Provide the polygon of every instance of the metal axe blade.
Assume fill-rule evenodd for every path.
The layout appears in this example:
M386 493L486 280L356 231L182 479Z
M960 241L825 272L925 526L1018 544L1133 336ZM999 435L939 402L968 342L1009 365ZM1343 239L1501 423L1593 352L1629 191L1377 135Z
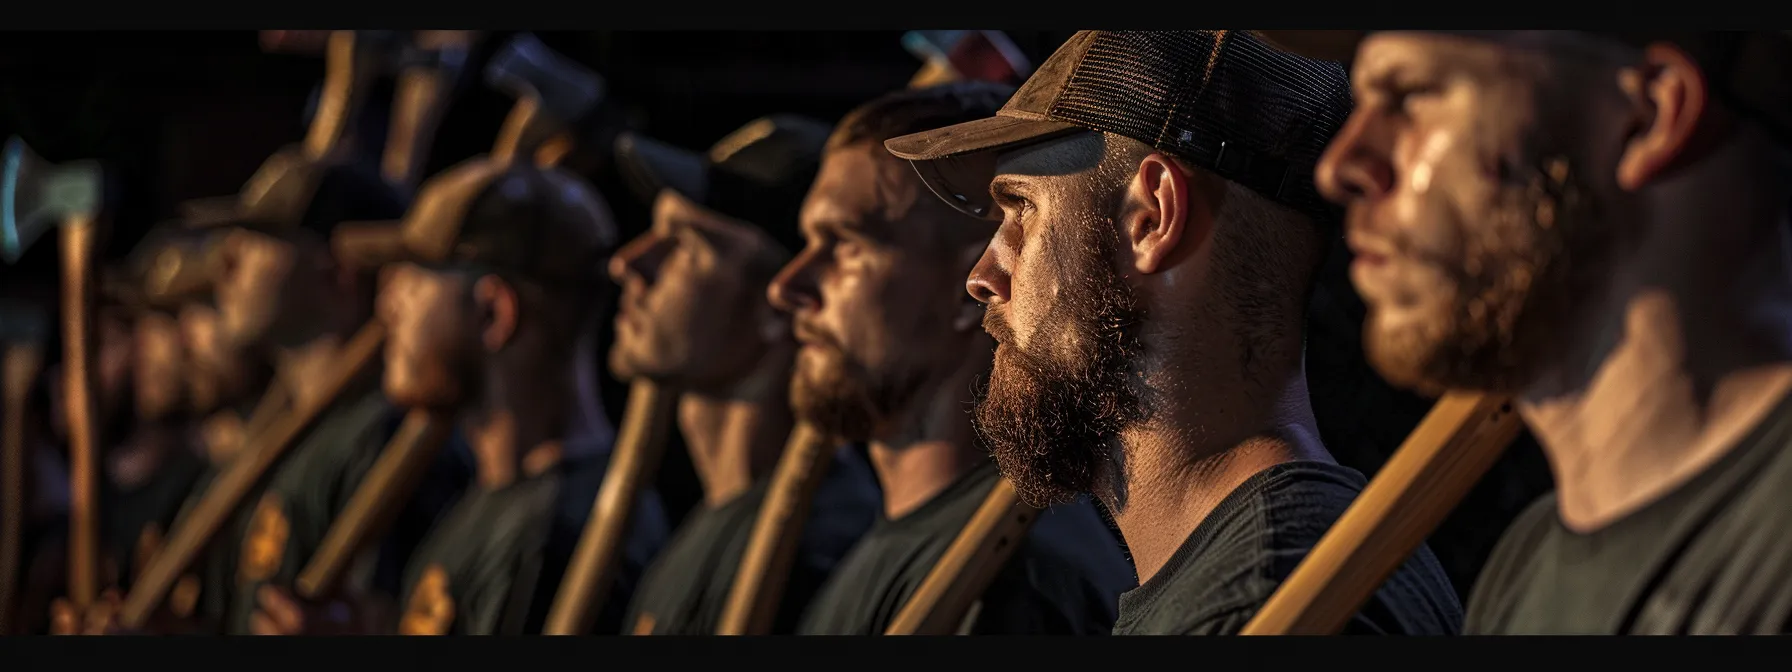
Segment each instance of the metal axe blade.
M0 159L0 254L9 263L17 263L24 253L43 233L64 223L70 215L95 215L100 208L103 197L104 172L96 161L80 161L57 165L44 161L18 137L8 139Z

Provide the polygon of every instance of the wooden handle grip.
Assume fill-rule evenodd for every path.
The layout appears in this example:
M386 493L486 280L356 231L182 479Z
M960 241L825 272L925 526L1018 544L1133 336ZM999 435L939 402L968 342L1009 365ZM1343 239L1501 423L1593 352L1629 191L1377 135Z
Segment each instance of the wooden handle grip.
M18 605L23 563L23 530L27 507L26 477L29 467L25 427L31 388L43 368L42 347L35 344L11 344L6 347L4 362L0 362L0 375L4 376L4 409L0 410L4 433L0 438L0 635L14 634L16 619L14 612Z
M1453 392L1442 397L1380 471L1240 633L1247 635L1337 635L1367 600L1441 522L1497 460L1521 429L1521 422L1505 397Z
M788 440L739 565L718 626L718 635L770 635L816 492L831 464L836 444L825 434L808 425L798 425Z
M966 614L1017 548L1037 518L1039 510L1022 502L1010 482L1002 478L986 497L983 503L898 613L886 631L885 635L949 635L957 631Z
M208 488L188 514L173 526L162 548L143 570L119 611L120 624L127 629L140 629L176 582L221 531L229 518L294 443L302 437L351 382L362 376L377 359L384 341L385 329L379 322L368 322L349 340L338 356L317 402L296 406L270 422L263 432L248 437L253 443L234 457Z
M589 627L598 607L606 597L641 487L653 477L666 445L677 396L651 382L637 380L631 386L630 397L617 444L587 523L558 589L544 628L544 635L582 635Z
M355 63L355 38L353 31L339 30L330 34L325 50L326 66L325 77L314 115L303 144L307 154L314 159L320 159L333 153L348 134L354 121L353 116L370 83Z
M93 260L97 227L91 217L75 216L65 223L60 232L62 258L65 398L69 443L70 493L69 598L78 608L92 604L98 594L98 574L97 447L100 440L93 360L94 352L92 314L95 272Z
M297 576L295 587L299 596L315 600L324 598L335 589L357 555L391 526L399 512L418 486L452 430L452 415L438 411L412 410L330 526L318 548Z

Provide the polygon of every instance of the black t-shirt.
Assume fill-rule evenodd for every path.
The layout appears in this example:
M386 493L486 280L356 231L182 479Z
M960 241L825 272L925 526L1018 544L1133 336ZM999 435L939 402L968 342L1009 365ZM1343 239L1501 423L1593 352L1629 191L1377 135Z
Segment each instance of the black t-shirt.
M1211 514L1202 521L1155 576L1120 599L1120 617L1114 631L1117 635L1237 635L1366 485L1366 479L1356 470L1328 463L1299 461L1280 464L1253 475L1224 498ZM1458 597L1436 558L1423 544L1347 624L1344 634L1455 634L1461 627L1462 615Z
M440 519L410 556L399 603L399 620L393 625L400 634L539 634L597 494L609 454L604 452L587 457L572 458L549 470L498 489L470 487ZM636 505L609 594L591 631L604 634L620 629L622 607L631 598L645 564L664 543L667 525L656 492L645 491Z
M970 634L1108 634L1114 620L1114 607L1117 596L1135 583L1134 573L1113 536L1086 499L1043 510L1023 543L991 583L971 615ZM845 557L802 616L798 634L881 635L1000 479L993 463L987 463L967 473L913 512L894 520L881 517Z
M1471 593L1466 631L1477 634L1787 634L1792 627L1792 525L1786 517L1792 501L1792 395L1787 396L1772 413L1732 450L1680 487L1643 508L1596 531L1581 535L1561 524L1554 494L1543 497L1510 526Z
M230 634L248 634L249 619L256 609L258 588L266 584L289 586L321 543L329 528L395 432L403 414L386 400L376 384L363 384L339 398L273 469L264 487L245 500L246 522L229 541L238 544L226 630Z
M650 565L625 619L630 634L714 635L771 482L763 480L732 500L713 508L700 505L688 515L659 557ZM840 449L815 493L809 516L802 529L798 550L770 634L793 634L800 616L826 577L878 516L882 500L868 462L850 447Z

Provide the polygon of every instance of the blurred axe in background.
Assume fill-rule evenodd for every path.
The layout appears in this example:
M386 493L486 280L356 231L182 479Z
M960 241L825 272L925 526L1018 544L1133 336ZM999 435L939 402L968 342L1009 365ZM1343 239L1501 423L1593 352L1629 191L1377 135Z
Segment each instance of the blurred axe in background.
M924 65L909 83L910 88L920 88L953 81L969 80L1018 85L1031 73L1032 67L1022 51L1002 31L984 30L922 30L905 33L901 41L908 51L924 61Z
M294 588L299 596L315 601L337 590L352 562L391 526L452 431L453 416L435 409L416 409L408 412L397 433L391 438L297 576ZM478 34L471 31L409 31L410 38L399 51L401 59L392 117L381 162L384 179L409 188L415 188L441 119L453 98L457 83L465 71L469 51ZM337 227L342 234L353 236L353 228Z
M8 140L0 157L0 255L9 263L17 263L27 248L50 229L60 229L62 313L62 343L70 477L69 600L82 609L94 603L98 592L97 450L100 440L95 393L93 304L97 279L94 256L101 232L100 220L107 196L106 174L96 161L78 161L60 165L45 162L16 137Z
M335 31L328 36L323 97L302 144L275 152L235 196L186 202L183 215L189 226L207 226L247 220L297 228L309 210L325 175L335 167L355 163L368 153L353 131L374 80L396 69L402 54L401 36L393 31ZM381 324L371 321L345 342L324 378L320 397L309 403L279 408L263 404L275 417L245 439L245 448L229 463L186 515L176 520L161 549L138 576L119 613L119 625L128 630L140 629L176 582L220 532L244 500L351 382L363 376L377 357L385 335ZM267 394L279 396L281 387L273 386Z

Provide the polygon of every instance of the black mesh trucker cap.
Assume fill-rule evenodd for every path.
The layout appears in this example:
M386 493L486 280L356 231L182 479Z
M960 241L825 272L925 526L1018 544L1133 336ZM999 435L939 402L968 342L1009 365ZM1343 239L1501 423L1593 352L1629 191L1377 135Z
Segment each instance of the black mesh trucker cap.
M347 263L365 267L405 261L431 265L466 265L507 272L554 287L580 287L598 280L618 237L608 205L594 188L562 169L499 161L481 155L450 168L424 182L413 205L400 221L342 222L331 239L336 255Z
M800 115L780 114L755 119L716 142L706 153L693 152L635 134L622 134L616 144L617 165L630 187L640 199L651 204L661 189L669 188L696 203L724 215L757 226L794 252L804 247L798 223L801 206L818 171L821 156L832 125Z
M891 139L884 144L894 155L910 161L935 194L961 210L978 217L995 216L988 190L999 151L1087 130L1113 133L1135 139L1248 188L1324 222L1337 222L1338 210L1318 195L1312 172L1324 148L1352 110L1346 71L1338 63L1308 58L1278 50L1248 31L1081 31L1058 49L1021 87L995 117Z
M1792 31L1578 31L1638 47L1662 40L1688 46L1712 82L1715 94L1744 115L1753 119L1785 144L1792 145ZM1374 31L1334 30L1292 31L1254 31L1278 47L1313 58L1350 64L1362 39ZM1487 37L1508 31L1424 31L1443 32L1466 37Z

